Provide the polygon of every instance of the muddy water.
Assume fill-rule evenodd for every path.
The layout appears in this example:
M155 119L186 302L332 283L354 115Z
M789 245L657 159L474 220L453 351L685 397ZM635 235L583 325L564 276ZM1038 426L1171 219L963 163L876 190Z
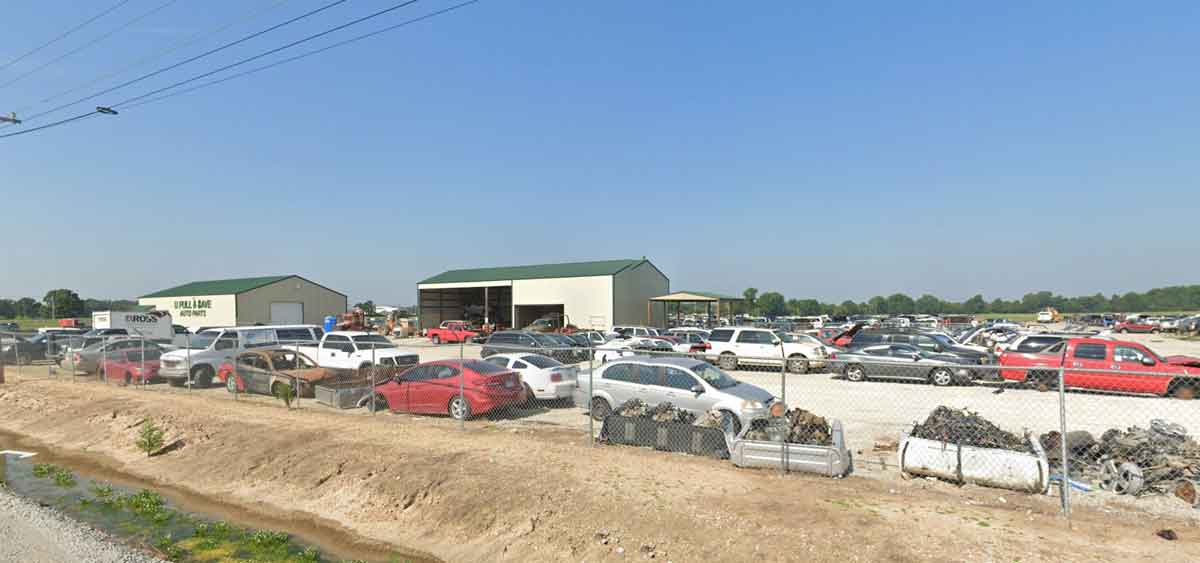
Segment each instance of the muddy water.
M326 560L405 561L428 563L436 560L412 550L399 550L391 546L356 536L335 521L304 514L250 509L172 487L152 482L108 468L84 455L56 451L30 439L0 431L0 450L14 450L36 453L33 457L19 461L13 456L0 456L0 481L19 494L44 502L74 502L85 495L91 482L110 483L121 492L155 491L165 498L169 507L201 520L227 522L239 528L285 532L294 538L297 545L317 548ZM50 479L38 479L32 475L33 464L53 464L69 470L77 476L79 483L68 495ZM136 542L144 542L150 538L130 528L129 523L113 516L88 514L92 524L118 536ZM159 530L179 534L186 529Z

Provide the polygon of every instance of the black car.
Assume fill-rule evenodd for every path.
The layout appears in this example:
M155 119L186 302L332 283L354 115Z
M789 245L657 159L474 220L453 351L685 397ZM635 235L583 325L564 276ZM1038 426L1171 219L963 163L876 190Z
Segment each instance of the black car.
M966 359L975 364L992 364L992 357L987 353L962 346L943 334L907 331L871 330L856 332L848 348L857 348L881 344L900 344L914 346L923 351L938 354L951 354Z
M510 330L493 333L481 350L481 357L486 358L492 355L503 353L531 352L551 357L563 363L574 363L578 361L577 357L580 347L566 344L560 341L549 334L522 330Z
M7 363L25 364L34 361L46 359L47 335L39 334L29 339L20 336L10 335L0 336L0 361Z
M0 323L0 331L6 331L15 332L19 330L19 325L14 322L8 322L4 323Z

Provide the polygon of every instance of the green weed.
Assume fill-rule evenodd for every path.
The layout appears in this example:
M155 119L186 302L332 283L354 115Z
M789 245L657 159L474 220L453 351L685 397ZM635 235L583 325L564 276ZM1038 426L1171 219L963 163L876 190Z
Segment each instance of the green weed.
M52 476L56 485L60 487L67 488L75 486L77 482L74 476L70 471L57 467Z
M147 420L142 426L136 444L137 448L143 451L149 456L163 446L164 431L156 425L153 421Z

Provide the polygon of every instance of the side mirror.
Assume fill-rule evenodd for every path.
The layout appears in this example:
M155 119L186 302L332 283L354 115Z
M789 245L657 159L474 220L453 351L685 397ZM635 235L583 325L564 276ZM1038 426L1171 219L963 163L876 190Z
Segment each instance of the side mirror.
M921 354L917 353L913 353L911 356L914 362L915 361L919 361L921 358Z
M776 346L782 346L783 342L781 339L776 339L773 341L773 345Z
M690 390L695 394L698 395L702 394L706 391L702 385L697 384L697 385L692 386Z
M1155 360L1149 357L1143 357L1141 360L1142 365L1147 366L1152 366L1156 365L1156 364Z

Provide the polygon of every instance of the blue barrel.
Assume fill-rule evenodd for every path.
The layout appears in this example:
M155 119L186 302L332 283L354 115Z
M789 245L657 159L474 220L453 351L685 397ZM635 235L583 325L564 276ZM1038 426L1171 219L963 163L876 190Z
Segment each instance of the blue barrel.
M324 330L327 332L333 331L337 324L337 316L326 316L324 319Z

